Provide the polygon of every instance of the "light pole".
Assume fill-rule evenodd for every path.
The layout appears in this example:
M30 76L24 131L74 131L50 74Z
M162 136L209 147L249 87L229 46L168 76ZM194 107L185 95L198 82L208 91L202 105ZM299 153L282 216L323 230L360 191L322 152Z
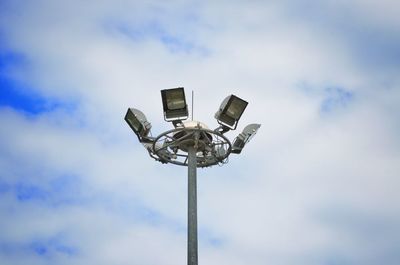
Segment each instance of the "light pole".
M254 136L261 125L259 124L251 124L246 126L242 132L232 142L224 135L227 131L236 129L238 122L248 103L232 94L224 99L215 116L220 126L213 130L208 129L206 125L200 122L194 121L182 122L188 118L188 109L184 91L184 87L177 88L161 90L164 114L164 119L169 122L173 123L174 129L162 133L156 137L150 136L151 125L143 113L137 109L129 108L125 116L125 120L135 133L139 140L147 150L150 156L161 163L171 163L177 165L188 167L188 241L187 265L198 265L197 213L197 167L209 167L218 164L226 164L228 156L232 153L239 154L243 148L250 140Z

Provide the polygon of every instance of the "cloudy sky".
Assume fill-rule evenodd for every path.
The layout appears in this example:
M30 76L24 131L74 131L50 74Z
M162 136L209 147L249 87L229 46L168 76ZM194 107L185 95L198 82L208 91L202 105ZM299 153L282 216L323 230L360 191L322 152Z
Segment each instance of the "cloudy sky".
M231 93L250 101L237 129L254 122L263 124L258 133L239 156L231 155L228 165L198 170L199 264L262 265L349 265L400 264L400 41L400 3L394 0L312 1L308 0L258 1L147 1L129 0L67 1L39 0L33 1L1 0L0 8L0 265L68 264L87 265L174 265L186 263L186 168L154 162L123 120L127 107L142 109L153 126L153 136L173 127L163 120L160 89L184 86L188 95L195 91L195 118L214 128L218 126L213 116L221 101ZM227 136L233 138L237 132L229 132Z

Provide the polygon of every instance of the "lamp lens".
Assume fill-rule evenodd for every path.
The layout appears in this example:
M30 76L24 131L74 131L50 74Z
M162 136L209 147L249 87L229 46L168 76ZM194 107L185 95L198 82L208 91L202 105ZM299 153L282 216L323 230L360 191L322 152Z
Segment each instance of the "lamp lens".
M139 111L131 108L130 109L129 108L125 117L126 122L128 123L131 128L136 134L140 134L143 132L144 128L142 123L140 120L140 116L143 116L144 120L145 119L143 114Z
M226 111L229 116L236 120L238 120L243 112L247 105L247 102L235 97L231 102Z
M136 118L133 118L131 117L127 119L127 120L131 126L134 130L135 132L139 133L143 130L143 126L141 122Z
M186 107L185 102L184 94L183 90L179 89L174 89L172 90L166 91L166 94L167 108L170 110L182 109Z

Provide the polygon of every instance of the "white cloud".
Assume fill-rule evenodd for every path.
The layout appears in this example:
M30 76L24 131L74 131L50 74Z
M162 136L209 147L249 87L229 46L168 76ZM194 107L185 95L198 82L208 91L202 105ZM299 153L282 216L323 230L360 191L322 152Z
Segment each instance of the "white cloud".
M4 2L0 22L0 29L6 41L5 49L25 55L28 63L11 74L45 97L73 104L72 110L60 108L37 114L28 114L8 108L0 108L0 119L3 125L0 131L0 207L1 215L0 258L1 264L161 264L184 264L186 252L186 168L152 162L122 119L127 107L137 107L146 114L156 135L170 128L162 119L160 89L185 86L188 99L191 89L195 91L195 117L213 127L217 125L212 116L223 98L232 93L244 98L250 103L239 125L239 130L248 123L259 122L263 127L239 157L232 155L228 165L198 171L199 195L200 263L217 264L315 264L340 262L354 264L383 260L388 264L397 264L391 253L400 235L393 230L398 229L399 196L397 192L399 167L398 76L394 74L399 64L363 65L354 51L347 34L333 34L340 24L341 10L347 10L344 17L358 22L357 27L374 27L375 32L394 31L400 23L393 13L396 5L390 1L378 3L355 1L338 4L328 1L318 5L329 18L311 17L316 12L311 7L302 9L290 1L264 3L259 1L204 3L177 1L170 3L126 1L66 2L41 0L33 3ZM46 242L60 234L64 244L77 249L72 256L58 253L53 246L47 246L49 254L40 257L29 245L34 240ZM329 113L322 113L321 108L330 88L338 88L353 95L350 101L329 108ZM32 185L47 194L44 199L20 200L15 187L20 184ZM64 175L73 176L80 185L55 189L52 183ZM353 226L366 226L388 236L386 243L365 241L379 238L372 230L356 230ZM379 9L387 11L388 16L382 16ZM396 56L396 50L384 54ZM387 224L389 231L381 230Z

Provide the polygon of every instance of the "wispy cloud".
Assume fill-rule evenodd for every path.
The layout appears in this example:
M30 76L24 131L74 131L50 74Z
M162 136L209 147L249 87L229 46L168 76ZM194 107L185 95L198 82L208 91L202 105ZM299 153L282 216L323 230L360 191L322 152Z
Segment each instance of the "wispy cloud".
M354 98L354 94L351 92L341 88L337 87L329 87L325 90L326 92L326 97L321 104L321 111L324 112L330 112L337 108L342 108L348 106Z
M181 36L168 31L160 22L154 21L148 21L150 22L140 25L133 26L128 22L110 22L105 26L106 30L112 34L120 34L127 37L135 42L142 42L157 41L161 43L166 49L172 53L193 53L206 56L209 52L208 49L202 44L195 43L194 41L187 38L188 36Z

